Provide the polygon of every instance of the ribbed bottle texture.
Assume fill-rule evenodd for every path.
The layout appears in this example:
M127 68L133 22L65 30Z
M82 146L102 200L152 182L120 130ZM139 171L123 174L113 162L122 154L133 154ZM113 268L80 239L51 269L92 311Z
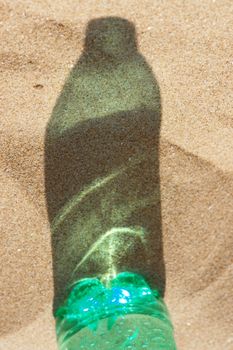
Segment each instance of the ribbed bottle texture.
M116 350L120 349L175 350L176 348L173 336L173 328L164 301L157 290L152 290L142 276L135 273L125 272L121 272L114 278L109 280L107 284L102 282L97 278L90 278L82 279L72 286L68 297L63 306L58 309L56 313L57 327L56 327L59 346L61 350L78 350L101 349Z

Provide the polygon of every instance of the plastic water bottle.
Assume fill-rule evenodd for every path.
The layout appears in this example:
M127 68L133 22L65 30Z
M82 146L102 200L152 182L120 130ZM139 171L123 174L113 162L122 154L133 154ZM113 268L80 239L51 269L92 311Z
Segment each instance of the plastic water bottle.
M121 349L176 350L173 334L173 328L165 305L162 298L157 290L152 290L141 275L135 273L125 272L121 272L107 282L103 282L97 278L88 278L78 281L72 288L68 298L63 306L58 309L56 313L57 321L57 333L60 350L97 349Z
M151 69L137 49L134 26L125 19L109 17L91 21L88 26L84 52L71 73L57 102L48 126L46 144L46 186L49 217L51 221L54 271L56 331L60 350L88 350L92 349L105 350L145 349L150 350L176 350L171 321L163 299L164 269L161 234L158 145L161 110L159 87L155 80Z

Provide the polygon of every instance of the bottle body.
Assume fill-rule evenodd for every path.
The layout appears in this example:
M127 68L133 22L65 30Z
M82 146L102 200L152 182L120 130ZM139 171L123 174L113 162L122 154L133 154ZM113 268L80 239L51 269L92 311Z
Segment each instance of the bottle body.
M59 346L59 350L74 350L81 349L85 350L93 348L115 350L119 349L176 350L173 334L173 329L166 306L158 290L152 290L142 276L136 273L128 272L121 272L111 279L102 281L97 278L86 278L79 281L72 286L69 294L64 304L56 312L56 327Z

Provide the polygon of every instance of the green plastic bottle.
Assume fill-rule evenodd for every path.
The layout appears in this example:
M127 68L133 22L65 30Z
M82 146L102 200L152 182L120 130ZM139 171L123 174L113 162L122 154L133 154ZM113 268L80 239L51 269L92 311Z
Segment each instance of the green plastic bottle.
M141 275L135 273L125 272L120 272L115 278L111 279L106 283L97 278L88 278L78 281L72 288L69 296L63 306L58 309L56 313L57 323L57 333L60 350L97 349L122 349L175 350L176 348L173 336L173 328L165 305L162 298L157 290L152 290Z
M92 20L88 25L84 51L67 80L48 124L46 140L46 167L45 171L48 211L52 232L53 265L54 273L54 312L59 350L104 349L113 350L122 349L176 350L171 321L163 299L165 286L165 272L162 245L160 202L159 169L159 133L161 114L161 103L159 89L151 69L137 49L135 29L132 23L118 17L108 17Z

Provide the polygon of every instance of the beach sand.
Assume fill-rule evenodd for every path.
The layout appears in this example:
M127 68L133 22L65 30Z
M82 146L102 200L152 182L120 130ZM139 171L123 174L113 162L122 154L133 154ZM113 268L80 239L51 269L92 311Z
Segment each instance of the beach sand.
M44 143L46 127L68 74L82 53L86 26L91 19L107 16L118 16L133 22L136 27L139 50L144 56L151 67L160 87L162 103L162 114L160 138L160 160L162 227L166 273L166 300L175 328L175 336L179 350L233 350L233 305L232 301L233 281L233 121L232 111L233 91L233 57L232 34L233 5L231 0L213 1L185 1L119 0L115 1L73 0L18 0L0 0L1 30L0 54L1 58L1 88L2 92L0 130L0 203L1 258L0 349L9 350L56 350L56 343L52 309L53 297L53 282L51 236L46 204L44 170Z

